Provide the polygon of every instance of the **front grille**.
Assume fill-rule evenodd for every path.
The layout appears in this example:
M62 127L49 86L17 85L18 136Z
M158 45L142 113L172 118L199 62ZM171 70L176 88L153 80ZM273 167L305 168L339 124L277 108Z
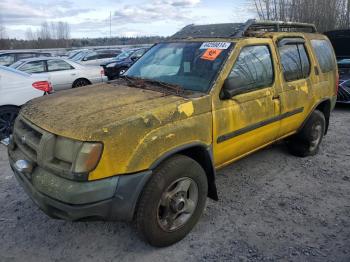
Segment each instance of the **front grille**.
M15 125L13 136L14 140L16 144L21 150L31 161L36 162L38 161L38 154L40 143L41 140L43 135L43 131L39 129L34 127L27 122L22 118L18 118Z
M350 87L346 85L346 83L345 82L341 82L339 85L337 101L340 102L350 102Z
M30 122L20 115L16 120L13 133L13 137L15 146L15 150L19 150L23 154L25 155L26 159L32 161L35 167L37 165L60 176L68 178L72 176L70 174L71 172L73 163L68 159L63 159L60 150L66 150L59 147L56 142L63 138L59 138L55 135L40 128Z

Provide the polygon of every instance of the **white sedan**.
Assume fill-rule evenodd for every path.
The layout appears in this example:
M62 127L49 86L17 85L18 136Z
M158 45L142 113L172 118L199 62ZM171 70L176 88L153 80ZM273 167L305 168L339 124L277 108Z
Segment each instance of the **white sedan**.
M48 80L48 76L44 74L36 75L38 74L28 74L8 67L0 66L0 141L10 135L12 131L14 121L19 111L20 107L31 99L42 96L46 93L52 92L52 88L51 84Z
M23 59L15 63L10 66L11 67L24 72L31 74L48 74L49 80L52 84L55 91L58 91L66 89L74 88L91 84L107 81L107 78L104 74L103 68L99 66L88 66L77 63L67 59L56 57L45 58L42 57L40 58Z

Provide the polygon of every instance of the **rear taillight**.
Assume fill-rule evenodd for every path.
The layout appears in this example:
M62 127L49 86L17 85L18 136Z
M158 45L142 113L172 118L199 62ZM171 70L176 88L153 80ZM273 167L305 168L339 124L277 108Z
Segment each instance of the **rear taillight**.
M49 93L52 91L52 86L50 82L46 81L37 81L32 84L33 87L39 90Z
M100 72L101 76L104 76L105 74L105 70L102 68Z

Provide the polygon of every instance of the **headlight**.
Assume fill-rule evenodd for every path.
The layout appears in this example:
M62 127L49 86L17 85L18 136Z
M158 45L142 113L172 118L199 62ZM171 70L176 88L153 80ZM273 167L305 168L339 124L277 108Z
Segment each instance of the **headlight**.
M55 170L58 175L67 177L67 178L75 180L80 180L84 181L88 179L88 174L95 169L99 162L103 151L103 144L96 142L82 142L58 136L55 140L53 158L49 157L49 154L47 154L48 160L48 164L51 169ZM48 142L47 153L51 150Z
M102 144L98 143L83 143L79 153L78 154L73 168L73 172L76 173L86 173L90 172L95 169L100 159L102 152L103 148Z
M115 67L117 63L115 62L113 63L111 63L106 66L107 68L114 67Z

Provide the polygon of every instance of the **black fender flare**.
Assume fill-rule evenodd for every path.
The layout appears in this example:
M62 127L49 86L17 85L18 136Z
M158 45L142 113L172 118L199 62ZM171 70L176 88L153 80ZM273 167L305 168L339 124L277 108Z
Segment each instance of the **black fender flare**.
M175 148L167 152L153 162L149 169L153 170L161 163L165 160L176 154L182 154L192 158L198 162L202 166L206 173L208 182L208 197L218 202L218 195L215 180L216 172L214 163L212 146L209 146L204 143L198 142L193 143L185 144Z

